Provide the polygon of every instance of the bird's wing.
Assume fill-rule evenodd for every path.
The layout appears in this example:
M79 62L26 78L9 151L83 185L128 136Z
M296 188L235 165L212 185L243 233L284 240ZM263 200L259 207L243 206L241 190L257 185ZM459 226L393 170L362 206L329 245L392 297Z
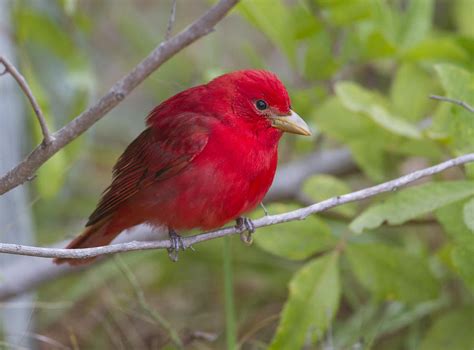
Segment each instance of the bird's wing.
M174 176L187 166L203 149L207 143L209 134L209 122L205 117L187 113L169 118L161 123L145 130L128 146L114 167L112 184L105 190L97 207L89 218L86 226L90 226L115 212L122 203L144 188L152 184Z

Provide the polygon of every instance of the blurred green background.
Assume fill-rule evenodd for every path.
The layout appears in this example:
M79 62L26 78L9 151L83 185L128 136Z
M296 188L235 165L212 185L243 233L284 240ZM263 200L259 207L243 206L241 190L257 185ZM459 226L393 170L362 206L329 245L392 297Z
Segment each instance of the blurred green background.
M97 264L86 270L44 283L37 291L32 333L46 337L37 341L38 349L178 349L170 334L179 335L189 349L223 349L232 345L233 322L225 316L225 303L235 306L235 340L240 349L474 349L474 169L473 165L452 169L406 189L337 208L302 221L258 229L252 247L241 244L237 236L229 239L233 277L223 270L224 239L209 241L181 254L179 263L171 263L164 251L126 253ZM474 105L474 0L243 0L213 32L173 57L106 117L45 164L29 189L38 245L49 245L79 233L111 176L111 168L124 148L143 129L145 116L159 102L180 91L228 71L245 68L263 68L277 72L290 91L293 108L316 130L312 139L285 136L280 148L280 164L289 164L311 154L346 148L352 157L343 174L311 174L297 191L281 200L266 203L271 215L375 184L474 150L474 115L461 107L428 99L431 94L450 96ZM18 66L32 87L54 129L60 128L103 94L164 38L172 1L13 0L10 19ZM175 34L211 6L207 0L177 0ZM27 150L40 142L40 131L32 115L23 141ZM224 286L226 277L233 284L234 300ZM203 331L210 339L200 340Z

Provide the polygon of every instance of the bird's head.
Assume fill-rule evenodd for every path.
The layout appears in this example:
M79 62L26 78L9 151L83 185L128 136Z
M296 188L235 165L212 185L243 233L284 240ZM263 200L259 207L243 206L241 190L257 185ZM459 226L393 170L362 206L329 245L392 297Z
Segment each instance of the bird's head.
M226 74L212 80L207 86L213 92L213 96L217 98L216 103L218 104L222 101L222 106L232 109L232 114L237 118L242 119L251 123L258 129L267 129L271 128L276 129L280 132L286 132L308 136L311 135L309 127L301 117L292 110L289 96L285 87L275 74L268 71L260 70L242 70Z

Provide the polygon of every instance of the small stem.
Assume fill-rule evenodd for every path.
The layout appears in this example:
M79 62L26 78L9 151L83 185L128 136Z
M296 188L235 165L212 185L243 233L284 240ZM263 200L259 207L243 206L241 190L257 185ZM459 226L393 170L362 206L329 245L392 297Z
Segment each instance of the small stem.
M237 350L236 334L235 311L233 284L232 258L231 239L229 236L224 237L223 256L224 281L225 303L226 336L227 350Z
M436 100L452 103L460 106L464 108L469 111L469 112L474 113L474 107L473 107L466 102L459 100L442 96L435 95L431 95L430 98Z
M260 205L264 212L265 216L268 216L269 214L269 213L266 207L262 201L260 204Z
M29 100L31 104L40 125L43 137L43 143L47 144L51 143L54 139L50 133L46 122L43 114L40 107L33 94L25 79L14 66L13 64L9 62L7 58L3 56L0 56L0 63L4 66L5 70L0 74L1 75L8 73L13 77Z
M183 348L182 342L176 331L172 327L167 320L163 317L147 303L145 296L141 287L140 286L138 281L133 273L128 266L118 254L114 256L117 265L128 281L132 287L142 310L148 314L156 323L167 331L171 339L179 349Z
M177 0L173 0L170 15L168 22L167 31L166 30L165 40L167 40L171 37L172 31L176 16L176 10Z

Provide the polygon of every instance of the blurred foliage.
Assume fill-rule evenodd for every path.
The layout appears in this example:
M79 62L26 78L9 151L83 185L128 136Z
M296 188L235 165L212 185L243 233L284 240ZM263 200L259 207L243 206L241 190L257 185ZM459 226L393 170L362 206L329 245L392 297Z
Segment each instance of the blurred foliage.
M285 136L279 155L283 163L308 153L336 147L349 147L358 169L337 179L330 175L313 175L303 184L302 194L291 203L273 203L268 206L272 215L383 181L463 153L474 152L474 115L461 107L428 99L433 93L474 103L474 1L465 0L242 0L232 15L217 26L216 32L183 51L162 67L108 117L49 161L41 170L32 195L40 242L45 244L77 233L109 180L111 167L122 149L141 130L146 113L158 102L181 90L229 70L251 67L271 69L281 76L290 91L294 109L316 129L314 140ZM232 244L239 347L243 349L370 349L472 349L474 345L474 201L474 165L454 169L412 187L337 208L300 221L258 229L254 247ZM52 128L60 127L83 110L94 96L103 92L163 39L172 1L21 1L14 2L13 16L20 67L40 101ZM37 332L73 348L95 349L172 348L167 331L155 323L142 307L114 261L108 261L80 274L68 276L39 289ZM194 331L208 331L218 336L216 342L195 341L190 349L223 349L225 327L221 240L198 245L195 252L182 253L178 264L171 264L163 252L142 252L123 255L147 299L147 303L184 337ZM178 0L176 33L209 6L207 1ZM33 117L30 129L36 143L41 137ZM40 307L41 303L64 303L58 308Z

